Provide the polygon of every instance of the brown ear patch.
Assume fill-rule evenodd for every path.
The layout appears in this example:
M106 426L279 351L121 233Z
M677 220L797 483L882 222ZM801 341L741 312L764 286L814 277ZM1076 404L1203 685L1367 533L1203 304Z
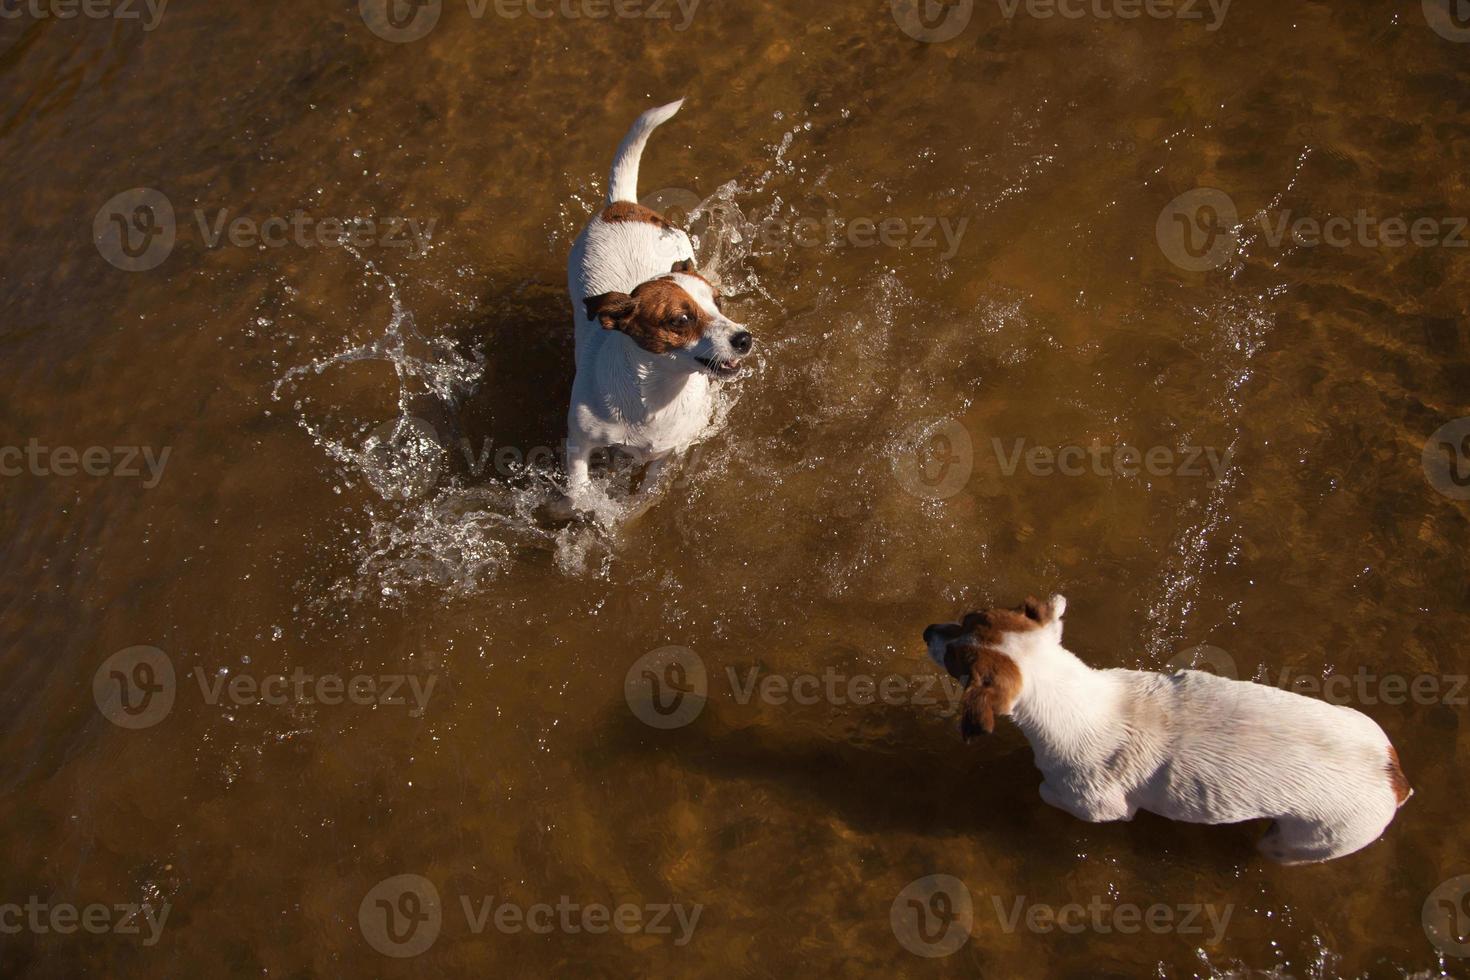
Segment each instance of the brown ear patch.
M1390 745L1388 750L1389 758L1386 769L1390 785L1395 796L1398 805L1402 806L1412 794L1413 791L1402 769L1398 755L1394 747Z
M996 715L1008 715L1021 691L1022 679L1019 667L1013 659L993 650L968 648L975 652L969 671L970 681L961 698L961 735L967 741L976 735L994 733Z
M600 322L605 329L619 329L635 313L638 304L632 296L617 291L584 298L584 303L588 318Z
M601 214L602 220L612 223L623 222L641 222L650 224L663 229L673 229L672 225L656 212L645 206L632 202L616 202L607 206Z

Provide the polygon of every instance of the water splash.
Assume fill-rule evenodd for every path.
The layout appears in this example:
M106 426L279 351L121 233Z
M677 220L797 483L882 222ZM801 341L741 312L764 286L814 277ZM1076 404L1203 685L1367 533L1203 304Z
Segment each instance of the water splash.
M563 500L562 474L524 464L485 475L466 440L456 447L419 414L427 401L444 418L456 418L461 401L482 383L487 363L479 351L462 352L451 338L421 333L395 279L353 248L347 248L377 287L387 292L391 313L381 336L286 370L271 388L271 401L285 402L305 379L375 361L392 365L396 381L396 415L385 423L348 425L345 434L330 432L332 413L309 410L299 397L290 403L298 423L344 472L349 487L360 481L374 492L364 505L366 525L354 535L355 571L331 587L328 599L399 601L419 589L432 589L447 597L473 596L529 552L551 552L557 569L568 576L607 575L615 552L622 507L617 501L627 469L596 476L599 493L590 512L569 524L555 518L551 509ZM704 268L742 289L760 289L755 277L739 272L748 253L733 182L702 203ZM737 398L727 389L716 392L712 421L702 439L721 429ZM472 475L467 479L449 472L452 452L463 448Z

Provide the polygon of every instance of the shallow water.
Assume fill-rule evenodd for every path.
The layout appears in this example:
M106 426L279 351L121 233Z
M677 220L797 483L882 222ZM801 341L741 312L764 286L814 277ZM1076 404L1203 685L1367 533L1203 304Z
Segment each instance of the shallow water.
M356 3L175 3L160 17L36 17L33 4L0 21L0 129L10 193L0 236L4 446L107 447L109 476L61 475L63 456L1 478L0 903L168 908L157 935L35 927L0 932L5 975L623 975L1344 976L1463 975L1470 942L1465 764L1466 519L1463 430L1439 428L1470 413L1465 311L1469 31L1418 4L1240 3L1196 19L1036 16L1049 8L979 3L950 40L915 40L885 3L700 3L690 17L504 17L451 1L417 41L424 20L363 18ZM1379 843L1325 867L1268 867L1251 850L1257 828L1083 824L1041 803L1029 750L1013 727L966 747L918 638L927 623L1048 591L1068 595L1068 646L1097 666L1209 663L1247 678L1360 678L1333 696L1374 716L1395 742L1417 793ZM664 501L631 527L548 521L572 368L564 254L600 198L613 148L640 110L685 94L690 101L652 140L642 171L645 198L691 215L700 256L759 338L755 368L725 390L727 416ZM675 906L695 923L592 933L573 912L544 934L476 918L488 905ZM1275 234L1282 217L1326 220L1366 220L1329 244ZM1430 219L1425 244L1381 245L1391 218ZM312 678L271 704L248 692L274 674ZM1106 911L1049 928L1044 911L1071 903ZM376 221L349 249L322 221ZM1158 906L1173 918L1129 931L1125 912ZM439 897L416 905L399 875L422 875ZM962 23L914 27L933 39Z

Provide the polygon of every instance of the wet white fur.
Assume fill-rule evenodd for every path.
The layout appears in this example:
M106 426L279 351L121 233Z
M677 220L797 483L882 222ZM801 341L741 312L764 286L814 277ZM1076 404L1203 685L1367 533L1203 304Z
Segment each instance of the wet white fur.
M744 328L717 311L709 285L697 277L675 274L671 277L713 318L714 324L693 347L661 354L649 354L621 331L609 330L587 316L584 298L611 292L629 293L648 280L669 276L674 263L695 258L686 233L639 221L608 222L595 215L574 243L568 262L568 284L576 326L576 372L569 411L567 448L569 493L573 506L596 509L587 463L594 450L613 446L651 465L643 486L654 489L665 461L692 445L710 424L714 406L713 377L696 358L737 359L729 339ZM610 174L608 203L636 202L639 160L650 133L679 110L683 100L647 111L636 121L620 146Z
M1390 741L1379 726L1360 712L1268 686L1188 669L1167 675L1130 669L1092 669L1061 645L1064 598L1053 598L1051 618L1041 630L1007 633L999 650L1019 665L1023 688L1008 712L1029 741L1044 779L1039 791L1044 801L1089 822L1128 820L1140 809L1181 821L1212 824L1274 817L1275 825L1258 846L1266 856L1284 863L1325 861L1357 851L1379 838L1399 807L1388 776ZM931 640L930 653L942 666L945 643Z

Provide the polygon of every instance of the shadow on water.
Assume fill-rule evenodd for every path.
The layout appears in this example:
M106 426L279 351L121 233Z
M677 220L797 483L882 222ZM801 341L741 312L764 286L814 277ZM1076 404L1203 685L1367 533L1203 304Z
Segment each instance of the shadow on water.
M563 284L527 279L487 286L474 315L452 326L452 333L484 351L485 377L449 414L444 434L453 459L453 471L476 482L497 473L497 461L519 464L548 451L555 452L555 470L561 473L566 411L575 370L573 323Z
M911 834L931 837L974 836L977 847L997 849L997 853L1032 853L1039 838L1054 844L1034 860L1061 868L1071 867L1075 856L1101 849L1125 848L1141 863L1163 867L1183 861L1208 874L1231 875L1244 864L1261 862L1253 849L1263 822L1215 826L1177 823L1141 811L1131 822L1088 824L1045 804L1037 794L1041 780L1030 749L1015 733L1003 733L965 745L956 734L938 744L934 722L903 705L864 707L866 725L883 733L881 741L812 737L792 728L760 727L727 728L707 704L704 715L685 728L667 732L651 730L626 711L615 711L606 723L613 755L665 755L682 769L700 774L719 784L733 780L760 783L804 810L826 812L864 834ZM926 744L934 747L916 753L911 746Z

